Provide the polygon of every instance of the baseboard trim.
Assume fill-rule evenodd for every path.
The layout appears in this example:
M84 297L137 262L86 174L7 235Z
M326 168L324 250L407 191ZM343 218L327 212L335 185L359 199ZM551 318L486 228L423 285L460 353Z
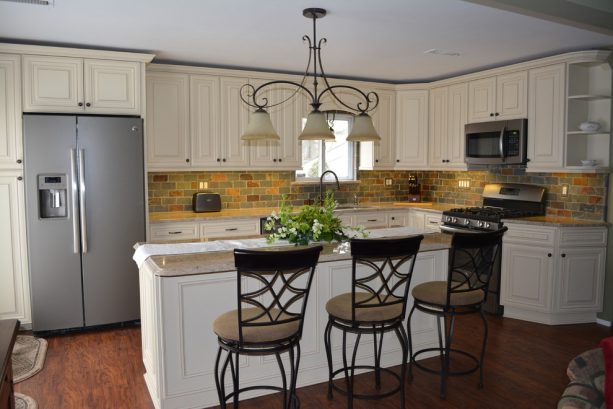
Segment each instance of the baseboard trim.
M612 327L612 323L613 322L598 318L597 317L596 322L599 326L600 325L608 327Z

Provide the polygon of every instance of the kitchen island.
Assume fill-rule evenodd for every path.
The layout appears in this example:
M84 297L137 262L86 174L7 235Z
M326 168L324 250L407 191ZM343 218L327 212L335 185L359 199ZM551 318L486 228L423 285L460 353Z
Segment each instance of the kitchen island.
M148 257L140 267L140 288L143 360L146 370L144 377L156 409L202 408L219 405L214 379L214 361L218 346L212 327L213 320L222 313L236 308L236 276L232 251L218 251L186 254L164 254ZM328 372L323 340L323 334L327 319L325 304L331 297L350 290L351 270L351 256L346 244L335 243L324 245L313 281L307 309L301 346L302 352L298 387L327 381ZM427 281L445 279L451 236L438 233L425 234L415 265L412 286ZM241 385L280 384L279 370L274 357L241 356ZM412 323L413 347L417 349L432 346L438 341L434 318L415 312ZM392 335L384 339L382 366L399 365L401 357L400 346ZM357 364L372 363L372 340L360 342ZM342 356L340 352L340 337L332 338L333 355L337 366ZM289 249L294 247L265 247L270 251ZM395 235L408 234L404 227ZM257 395L243 394L241 398ZM352 345L351 337L347 346Z

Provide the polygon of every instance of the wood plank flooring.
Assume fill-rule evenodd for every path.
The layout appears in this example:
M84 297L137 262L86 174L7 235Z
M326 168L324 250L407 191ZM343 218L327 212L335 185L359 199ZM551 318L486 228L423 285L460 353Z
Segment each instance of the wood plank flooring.
M548 326L489 316L490 334L485 367L485 389L477 389L478 376L474 374L450 379L446 400L440 400L438 394L439 378L414 368L414 379L407 387L407 409L470 408L554 408L561 393L568 382L565 372L569 361L576 355L597 345L600 339L613 335L613 330L595 324ZM140 357L140 329L134 327L50 337L45 368L32 378L15 385L15 390L33 397L39 404L39 409L153 409L142 375L144 370ZM326 384L320 384L298 389L302 408L347 408L346 398L336 392L332 401L326 398ZM463 317L458 319L456 340L459 347L477 351L482 331L478 317ZM278 394L242 402L241 409L281 408L281 400ZM398 395L377 401L354 401L354 408L399 408ZM370 388L373 378L367 374L358 377L357 388Z

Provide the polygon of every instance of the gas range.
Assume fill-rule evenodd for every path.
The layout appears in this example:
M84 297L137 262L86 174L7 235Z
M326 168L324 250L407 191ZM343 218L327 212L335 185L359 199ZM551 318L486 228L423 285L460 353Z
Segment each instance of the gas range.
M503 226L502 219L509 218L525 217L545 214L545 189L534 185L516 184L488 184L484 186L483 197L483 207L456 208L443 212L441 230L445 232L466 232L475 233L498 230Z

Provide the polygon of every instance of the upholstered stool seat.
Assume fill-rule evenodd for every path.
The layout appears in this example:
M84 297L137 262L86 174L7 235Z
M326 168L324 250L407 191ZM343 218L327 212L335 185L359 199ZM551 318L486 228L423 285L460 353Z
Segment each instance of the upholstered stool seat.
M412 291L413 298L427 304L445 306L447 302L448 281L432 281L420 284L414 287ZM466 284L457 284L457 290L467 290L464 292L452 292L450 296L450 305L463 306L478 304L484 301L485 294L482 289L471 290Z
M385 322L399 318L403 312L403 308L402 299L398 299L399 303L381 305L380 301L370 293L356 292L356 303L364 303L370 307L356 308L355 315L355 321L371 323ZM352 293L345 293L334 297L326 303L326 310L330 316L341 320L348 321L352 321ZM395 298L390 296L390 301Z
M280 309L270 309L270 315L260 308L246 308L242 310L242 318L246 320L254 320L250 322L266 324L261 326L251 326L243 328L243 341L245 344L262 343L272 343L281 342L297 335L300 329L300 325L299 321L293 321L282 323L276 323L270 319L273 317L278 317L280 321L287 320L290 316L280 313ZM239 327L238 310L232 310L221 315L214 320L213 327L214 333L220 338L227 341L239 341Z

